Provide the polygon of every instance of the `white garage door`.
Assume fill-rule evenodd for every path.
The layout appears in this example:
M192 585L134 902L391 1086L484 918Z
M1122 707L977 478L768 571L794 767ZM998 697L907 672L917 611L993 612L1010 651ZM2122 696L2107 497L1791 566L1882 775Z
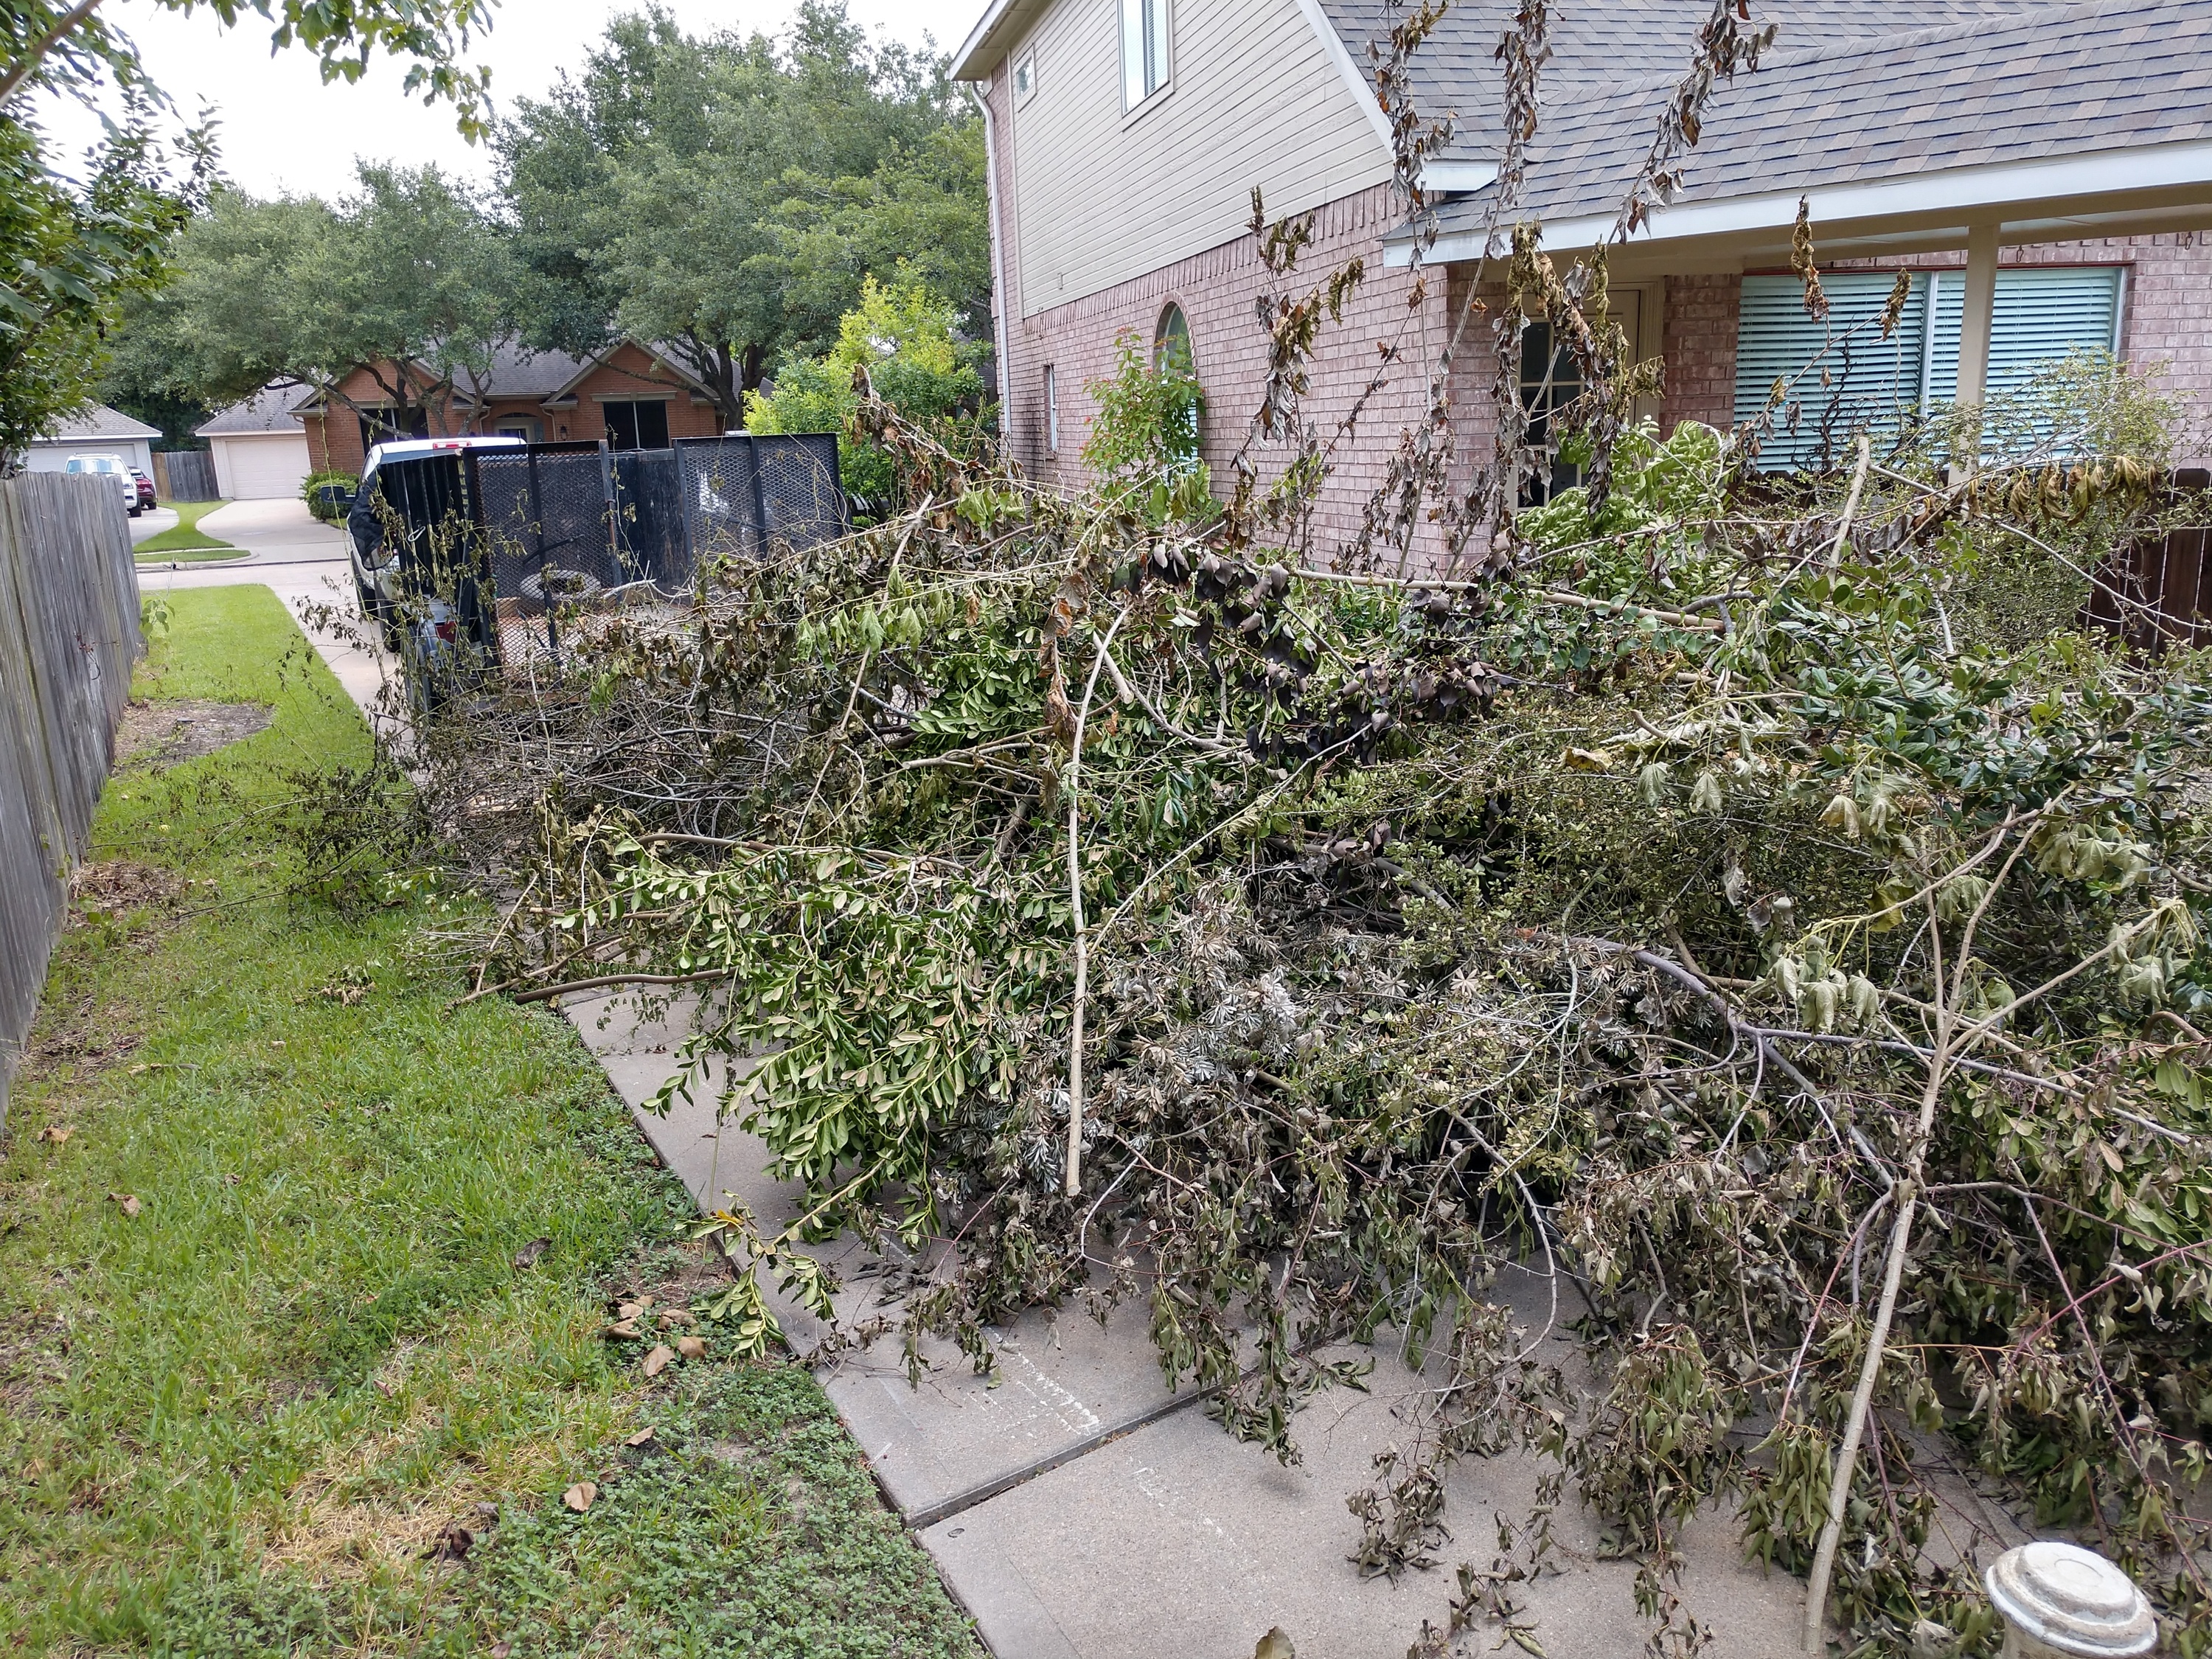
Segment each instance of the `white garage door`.
M227 491L231 500L270 499L298 495L309 470L309 452L305 434L214 441L226 452Z

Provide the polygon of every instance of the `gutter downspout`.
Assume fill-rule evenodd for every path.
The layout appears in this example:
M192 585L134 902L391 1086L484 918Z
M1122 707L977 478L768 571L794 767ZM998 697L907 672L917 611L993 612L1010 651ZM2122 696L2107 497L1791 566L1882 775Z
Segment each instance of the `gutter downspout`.
M985 132L989 230L992 259L993 291L991 306L1001 426L1001 444L1006 441L1010 409L1008 353L1010 343L1004 308L1005 300L995 125L988 96L977 96L971 83L963 83L981 115Z

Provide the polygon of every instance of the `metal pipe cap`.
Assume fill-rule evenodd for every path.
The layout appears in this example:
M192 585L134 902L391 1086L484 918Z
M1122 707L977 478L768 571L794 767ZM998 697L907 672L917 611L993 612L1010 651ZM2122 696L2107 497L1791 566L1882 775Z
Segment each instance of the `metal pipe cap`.
M2104 1556L2063 1541L2039 1540L2008 1550L1984 1573L1985 1589L2002 1616L2024 1635L2057 1653L2083 1659L2129 1659L2150 1653L2157 1641L2156 1622L2147 1599L2130 1577Z

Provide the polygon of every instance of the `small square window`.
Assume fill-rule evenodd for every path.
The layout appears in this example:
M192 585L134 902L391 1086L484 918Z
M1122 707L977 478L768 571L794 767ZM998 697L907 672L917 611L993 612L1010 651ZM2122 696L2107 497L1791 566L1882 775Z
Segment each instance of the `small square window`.
M1036 70L1034 52L1024 53L1015 63L1012 72L1014 95L1017 102L1025 102L1036 90Z

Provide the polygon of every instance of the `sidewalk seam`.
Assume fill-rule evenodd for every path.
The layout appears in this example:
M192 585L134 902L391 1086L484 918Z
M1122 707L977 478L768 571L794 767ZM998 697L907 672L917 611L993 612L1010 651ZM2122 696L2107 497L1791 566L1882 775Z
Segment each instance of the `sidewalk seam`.
M903 1523L912 1531L921 1533L1206 1399L1210 1391L1185 1394L1166 1401L1126 1421L1103 1430L1035 1462L1006 1473L951 1497L901 1515Z

